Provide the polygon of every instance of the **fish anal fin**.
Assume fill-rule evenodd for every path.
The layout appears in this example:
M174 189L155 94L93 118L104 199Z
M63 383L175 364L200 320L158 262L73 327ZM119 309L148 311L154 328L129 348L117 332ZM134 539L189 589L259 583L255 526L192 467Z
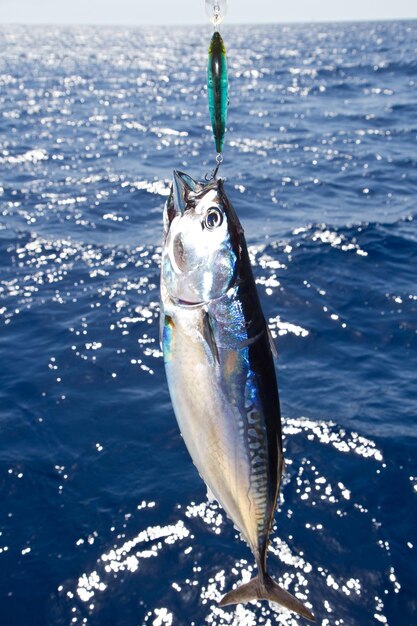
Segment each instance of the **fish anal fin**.
M224 606L236 604L243 604L250 601L265 600L277 603L288 609L311 621L315 621L314 615L296 598L277 584L268 574L265 574L262 581L258 575L246 583L241 585L224 596L220 602L220 606Z
M213 329L211 324L209 312L205 311L203 315L203 336L205 341L209 348L215 363L219 364L219 353Z

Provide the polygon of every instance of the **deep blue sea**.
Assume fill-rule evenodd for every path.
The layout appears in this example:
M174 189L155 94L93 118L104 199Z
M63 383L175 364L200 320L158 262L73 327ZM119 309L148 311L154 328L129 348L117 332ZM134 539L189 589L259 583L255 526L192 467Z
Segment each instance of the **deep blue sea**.
M267 603L220 609L216 601L238 581L249 578L253 557L219 507L206 499L206 490L185 449L171 407L158 340L159 272L162 209L174 167L200 178L213 169L215 155L206 98L205 67L211 28L0 27L0 626L244 626L267 625L301 626L306 621ZM222 176L246 232L262 303L278 346L277 370L282 405L287 469L270 548L269 573L313 608L320 626L417 625L417 22L225 27L221 30L229 53L230 105Z

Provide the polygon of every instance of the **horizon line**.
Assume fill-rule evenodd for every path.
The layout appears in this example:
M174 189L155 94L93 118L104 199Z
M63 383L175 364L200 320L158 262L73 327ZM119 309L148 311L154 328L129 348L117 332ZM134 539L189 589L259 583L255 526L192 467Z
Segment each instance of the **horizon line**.
M140 27L191 27L212 26L208 23L202 22L186 22L182 23L178 22L170 23L137 23L137 24L118 22L44 22L38 21L29 22L3 21L0 25L0 29L5 26L57 26L61 27L86 26L135 28ZM370 23L393 22L410 22L417 21L417 15L416 17L380 18L346 18L315 20L291 20L271 22L231 22L223 24L222 27L235 26L257 26L302 25L336 24L357 23Z

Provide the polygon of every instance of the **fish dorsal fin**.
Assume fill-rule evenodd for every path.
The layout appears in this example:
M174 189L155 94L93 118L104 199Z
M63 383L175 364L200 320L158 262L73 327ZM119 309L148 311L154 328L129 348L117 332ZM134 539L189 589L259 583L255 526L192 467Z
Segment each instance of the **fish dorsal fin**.
M199 192L203 189L200 183L192 178L187 174L174 170L173 189L173 201L176 213L183 214L187 206L190 196Z
M266 322L267 333L271 350L274 359L278 359L278 353L275 341L272 335L271 329L270 328L268 324Z
M203 316L203 337L211 352L213 359L216 364L219 364L219 353L213 329L211 324L210 317L208 311L204 311Z

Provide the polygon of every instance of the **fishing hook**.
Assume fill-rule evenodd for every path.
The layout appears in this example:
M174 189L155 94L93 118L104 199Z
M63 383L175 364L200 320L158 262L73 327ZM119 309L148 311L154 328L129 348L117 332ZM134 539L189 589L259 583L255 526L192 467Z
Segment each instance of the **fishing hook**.
M219 169L223 161L223 157L221 153L218 153L216 157L216 161L217 165L216 166L213 170L211 174L207 173L205 176L205 181L215 180Z

